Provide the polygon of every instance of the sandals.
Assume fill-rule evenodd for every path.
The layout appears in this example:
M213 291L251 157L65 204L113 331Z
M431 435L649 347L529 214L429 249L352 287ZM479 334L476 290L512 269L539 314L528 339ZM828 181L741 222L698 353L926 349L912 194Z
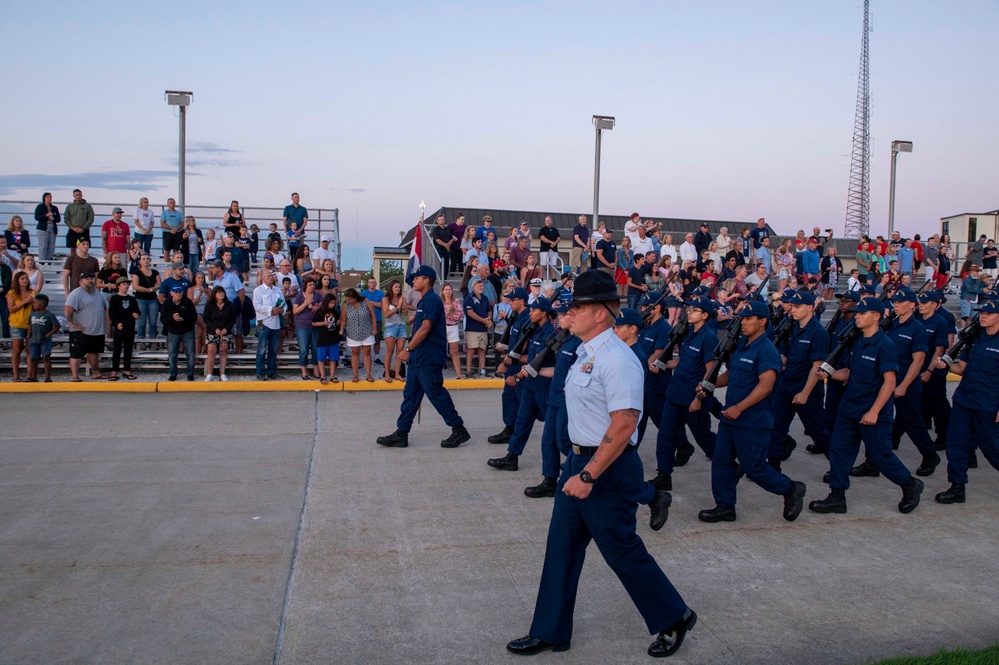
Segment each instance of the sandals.
M333 377L329 380L333 383L339 383L339 379L337 377Z
M101 374L97 375L91 375L90 379L95 380L106 380L110 377L109 376L104 374Z
M320 381L322 385L328 385L329 382L327 378L325 377L321 377Z
M137 378L136 376L128 372L127 372L122 375L125 379L130 380L136 380Z
M76 377L71 379L71 382L82 382L83 380L83 379L79 377Z
M366 380L368 382L374 382L375 380L375 379L371 377L367 377Z
M110 382L118 381L119 377L116 375L109 375L105 378Z

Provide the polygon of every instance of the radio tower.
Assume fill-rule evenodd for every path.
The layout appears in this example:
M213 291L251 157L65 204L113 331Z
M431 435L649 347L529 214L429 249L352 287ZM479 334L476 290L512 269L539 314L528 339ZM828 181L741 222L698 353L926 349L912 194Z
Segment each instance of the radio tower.
M858 238L869 233L870 138L869 134L870 118L869 65L869 0L864 0L864 12L863 31L856 110L845 226L845 238Z

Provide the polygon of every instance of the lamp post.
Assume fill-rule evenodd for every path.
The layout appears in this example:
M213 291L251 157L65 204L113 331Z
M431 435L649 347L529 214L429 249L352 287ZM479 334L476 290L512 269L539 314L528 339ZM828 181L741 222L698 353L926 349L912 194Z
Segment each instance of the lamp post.
M178 91L166 90L165 95L169 106L179 106L179 162L178 166L179 172L178 201L181 212L185 214L186 153L186 109L192 103L193 92L187 91Z
M596 136L595 139L595 158L594 181L593 208L593 229L595 234L598 227L599 205L600 163L601 153L601 139L603 130L613 130L616 121L614 117L594 115L592 121L595 127Z
M913 145L911 141L906 141L894 140L891 145L892 154L891 159L890 188L889 214L888 221L888 235L890 237L894 230L895 183L896 165L897 156L899 152L906 152L911 153Z

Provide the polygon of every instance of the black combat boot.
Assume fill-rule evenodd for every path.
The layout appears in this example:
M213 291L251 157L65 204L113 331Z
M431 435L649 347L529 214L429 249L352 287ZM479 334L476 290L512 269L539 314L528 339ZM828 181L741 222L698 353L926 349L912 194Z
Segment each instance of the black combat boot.
M844 514L848 511L845 496L845 490L841 489L831 489L829 494L826 499L813 501L809 505L809 509L817 513L826 514L831 513Z
M394 447L403 448L408 447L408 433L397 429L397 430L388 436L378 437L376 441L377 444L387 447Z

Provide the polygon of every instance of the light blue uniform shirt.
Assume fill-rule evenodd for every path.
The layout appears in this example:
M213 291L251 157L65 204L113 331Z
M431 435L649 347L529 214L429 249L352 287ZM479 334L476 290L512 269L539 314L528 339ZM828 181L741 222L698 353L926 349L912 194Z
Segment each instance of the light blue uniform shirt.
M641 417L644 393L644 371L635 353L615 335L612 329L608 329L594 338L578 347L576 361L569 370L565 385L565 395L568 420L568 433L572 443L584 446L599 446L611 423L610 412L635 408ZM630 440L631 446L637 444L637 429L632 434Z

